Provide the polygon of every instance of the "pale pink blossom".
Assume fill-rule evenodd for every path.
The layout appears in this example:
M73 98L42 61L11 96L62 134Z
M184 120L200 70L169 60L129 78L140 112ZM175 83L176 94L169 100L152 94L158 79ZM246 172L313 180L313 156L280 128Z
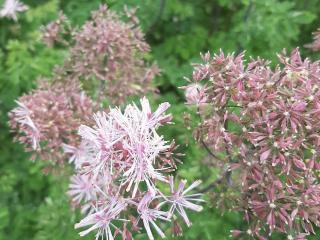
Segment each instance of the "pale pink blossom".
M196 83L194 84L192 84L185 87L185 91L186 99L188 104L193 104L200 105L206 103L207 99L208 100L205 92L205 88L202 86Z
M0 8L0 17L2 18L4 17L14 19L12 20L16 21L18 20L17 15L18 12L23 12L27 10L28 10L28 6L27 6L18 0L5 0L5 2L2 8L1 10Z
M144 181L147 185L150 191L155 191L155 187L152 180L157 179L161 181L166 181L165 177L159 172L163 169L157 169L155 164L156 158L160 152L164 152L171 147L165 143L167 143L162 137L157 134L156 129L167 117L164 113L166 109L170 106L168 103L161 104L157 110L153 113L150 110L148 99L144 98L141 101L142 111L135 105L128 105L125 109L123 114L120 109L110 109L110 115L115 121L118 126L128 134L128 138L123 138L123 146L128 152L129 159L127 161L128 166L124 174L124 184L128 183L127 190L129 191L133 186L133 197L136 193L140 182Z
M190 186L185 189L185 188L187 181L185 180L180 181L180 182L177 189L175 189L174 184L174 179L171 175L170 178L170 185L171 195L168 199L169 204L171 204L170 211L169 209L169 214L172 215L176 212L180 215L188 226L191 226L191 223L186 213L185 208L188 209L198 212L202 211L203 207L197 204L197 203L205 201L201 198L201 194L198 193L194 194L188 194L188 191L189 192L201 184L201 181L197 181L193 182Z
M157 225L155 221L158 220L169 221L167 212L152 208L149 207L149 206L151 202L154 198L154 193L152 192L147 192L140 202L138 206L138 213L141 215L139 216L142 220L148 236L149 240L154 240L154 238L151 230L151 226L155 229L157 233L161 238L165 238L165 235L158 225Z
M127 97L145 93L153 90L151 83L152 79L157 75L159 75L160 71L155 63L151 64L145 61L145 56L149 53L150 49L138 24L130 22L132 18L137 19L131 11L129 19L122 12L117 13L111 10L105 5L101 5L98 11L92 11L91 19L85 22L83 26L69 30L67 22L64 18L59 23L55 22L49 24L44 34L47 44L52 45L54 41L63 42L62 36L65 31L73 33L71 35L69 58L65 62L60 77L63 79L66 74L85 83L90 85L94 81L99 85L99 89L95 90L98 95L98 101L106 100L112 104L125 104Z
M97 230L96 239L100 237L104 237L108 240L114 240L114 235L112 232L112 228L117 229L117 227L111 221L120 220L119 216L122 211L126 208L126 202L120 199L116 198L111 198L103 208L94 213L89 215L83 219L75 225L75 229L85 227L92 225L91 227L84 231L80 232L80 236L84 236L92 231Z
M82 167L80 166L89 162L93 162L96 156L98 150L94 144L92 142L83 140L78 147L73 146L66 144L62 144L63 149L65 154L69 155L69 163L73 163L77 169Z
M72 198L72 199L75 203L80 204L82 201L87 202L95 199L95 189L93 185L89 175L88 175L82 174L84 175L75 175L70 178L70 183L68 193Z
M93 116L94 121L93 126L81 125L79 130L84 150L65 145L65 151L71 155L71 161L76 162L76 174L72 179L68 192L75 202L79 204L82 211L86 216L76 227L93 226L79 234L83 236L93 230L97 230L97 237L101 236L111 240L117 232L123 237L127 237L129 231L139 231L138 225L141 221L150 240L154 239L152 229L162 238L166 236L157 224L158 220L166 222L176 221L178 216L172 216L177 212L190 227L190 222L187 216L186 209L199 212L203 207L196 204L201 202L201 194L188 194L201 183L197 181L184 190L185 182L183 181L178 190L173 190L173 177L169 183L166 173L175 168L172 150L174 149L174 144L167 141L157 133L158 128L170 121L171 116L165 113L170 103L162 103L156 110L152 112L149 102L146 98L141 98L139 107L134 104L129 104L122 110L118 108L110 108L108 112L99 112ZM111 221L119 219L118 215L121 211L121 220L137 219L130 230L125 221L122 225L122 229L112 232L111 228L115 228ZM171 189L170 196L166 196L160 191L158 186L159 182ZM119 206L110 204L109 198L115 198L121 202ZM87 151L92 147L95 151Z
M30 138L32 145L33 150L35 150L39 148L40 134L39 130L34 123L31 118L31 110L22 103L18 101L15 102L19 105L13 111L12 109L12 113L15 117L15 121L20 124L21 124L22 131L25 133L27 138Z

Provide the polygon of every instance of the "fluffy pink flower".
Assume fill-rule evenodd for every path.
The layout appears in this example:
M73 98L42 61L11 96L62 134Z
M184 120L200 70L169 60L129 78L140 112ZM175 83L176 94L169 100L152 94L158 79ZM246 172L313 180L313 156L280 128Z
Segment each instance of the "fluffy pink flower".
M68 194L72 197L72 199L75 203L79 204L83 201L87 202L95 199L95 189L93 185L89 175L83 175L75 175L71 177L70 182Z
M153 240L152 227L160 237L165 238L164 233L157 224L156 220L170 222L177 211L183 218L189 227L190 223L185 209L200 211L202 207L194 203L201 203L200 194L187 194L201 183L196 182L184 190L185 182L181 182L179 190L174 190L172 176L169 184L166 173L175 167L172 151L175 148L157 133L158 128L170 121L171 116L165 113L169 107L169 103L162 103L156 110L152 111L148 100L144 97L140 102L141 108L134 104L127 105L124 110L117 108L110 108L108 113L101 112L94 115L95 125L91 127L84 125L80 125L79 132L84 143L84 151L65 145L65 150L71 154L72 161L79 162L76 167L77 175L72 178L69 193L87 215L76 227L80 227L88 225L94 225L86 231L80 233L82 236L93 230L98 229L97 237L103 235L111 239L118 233L127 237L128 227L124 222L122 233L119 228L113 233L110 226L112 218L117 219L112 213L117 210L118 205L110 206L108 198L120 198L123 203L121 210L123 220L137 218L137 225L141 221L149 239ZM159 182L171 189L171 195L167 196L158 189ZM132 227L131 231L137 231L138 227ZM137 212L139 216L133 216L133 212ZM94 151L87 151L90 147ZM166 161L162 160L165 156Z
M0 16L1 18L5 17L13 19L15 21L17 21L18 20L17 15L18 12L23 12L29 9L28 8L25 4L24 4L18 0L5 0L5 2L2 9L0 9Z
M139 216L142 220L148 236L149 240L154 240L153 234L152 234L151 230L151 226L155 229L157 233L161 238L165 238L165 234L163 232L155 222L158 219L166 221L169 221L167 212L156 209L150 208L149 207L151 201L154 200L154 193L149 192L145 194L145 195L141 200L139 204L137 209L140 216Z
M92 12L92 19L88 21L80 28L75 28L69 31L65 20L51 23L47 26L44 35L46 42L50 45L55 41L63 42L60 36L67 32L72 32L71 45L69 57L65 62L58 77L63 79L67 74L74 79L79 79L86 86L92 86L93 81L100 88L94 93L98 93L98 101L106 100L110 103L115 104L123 104L129 96L137 95L152 90L151 81L160 72L156 64L149 65L144 59L145 55L150 51L150 47L146 42L138 24L130 22L134 17L133 13L130 14L129 20L125 20L124 14L119 14L108 9L106 5L102 5L97 11Z
M69 163L73 163L77 169L81 168L83 164L94 161L95 158L98 150L92 142L88 141L82 141L78 147L76 147L66 144L62 144L63 149L65 154L69 155Z
M204 87L198 84L192 84L188 86L187 86L185 90L186 99L188 104L194 104L199 105L205 103L207 100Z
M186 180L182 180L179 184L178 188L176 189L175 190L174 184L174 180L172 176L170 178L170 185L171 195L168 200L170 202L171 206L170 211L169 209L169 214L172 215L176 212L180 215L188 226L191 226L191 223L185 211L185 208L188 209L199 212L202 211L203 207L195 203L202 202L203 202L203 199L201 199L201 194L197 193L198 194L186 194L201 184L201 181L196 181L189 186L185 190Z
M129 159L127 161L127 168L123 175L125 180L123 184L128 183L127 190L129 191L133 186L133 197L136 193L140 182L142 181L146 183L150 191L155 191L155 187L153 183L152 179L156 179L162 181L166 181L165 177L159 172L163 169L156 169L156 159L159 154L169 149L171 145L167 145L163 138L157 134L155 130L157 129L159 125L163 124L165 119L170 119L164 113L170 105L166 103L161 104L157 110L153 113L151 113L149 102L145 97L140 101L142 109L140 111L136 105L128 105L125 109L123 114L119 109L110 109L110 116L114 119L116 124L119 125L122 130L125 130L129 137L127 138L123 138L122 145L127 150Z
M115 198L111 198L106 204L103 209L99 210L96 212L87 216L74 226L76 228L80 228L92 225L91 227L84 231L80 232L80 236L84 236L91 232L91 231L98 230L96 236L96 240L101 236L105 236L107 240L114 240L113 234L111 228L118 229L111 221L119 220L119 216L122 211L126 208L127 203L119 199Z

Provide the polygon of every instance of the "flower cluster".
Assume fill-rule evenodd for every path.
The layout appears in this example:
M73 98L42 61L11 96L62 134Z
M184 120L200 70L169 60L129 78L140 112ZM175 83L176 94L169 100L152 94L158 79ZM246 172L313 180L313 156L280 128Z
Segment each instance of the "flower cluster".
M195 211L201 211L202 207L198 203L202 201L201 194L193 194L189 192L199 185L201 181L196 181L186 188L186 181L181 181L176 189L173 176L166 176L167 172L174 170L174 157L172 152L174 148L174 143L168 143L157 133L157 129L171 120L171 116L164 113L169 107L169 103L162 103L155 112L152 112L148 100L144 98L140 100L141 110L135 104L127 105L123 112L118 108L110 108L109 113L101 112L94 114L95 125L91 127L86 125L80 125L79 134L82 139L81 148L76 149L66 145L65 147L71 158L75 162L76 174L71 177L71 183L68 193L72 197L74 205L80 207L85 216L75 227L79 228L88 227L79 234L83 236L96 229L96 238L114 239L115 235L121 235L123 239L132 239L132 233L138 231L141 224L144 228L150 240L154 239L152 229L161 237L165 237L164 233L159 226L159 222L167 222L174 221L175 229L182 230L176 219L177 215L181 216L185 223L190 227L191 223L186 213L186 208ZM159 191L166 186L170 187L170 192ZM178 230L177 234L182 233Z
M313 33L313 42L309 44L306 44L305 47L309 48L314 51L319 51L320 49L320 29L317 30L317 31Z
M71 27L69 22L66 16L61 12L60 12L57 20L51 22L47 25L42 27L42 39L45 44L49 47L53 47L55 43L60 43L64 45L68 45L68 41L64 38L69 35L71 31Z
M27 10L28 10L28 6L27 6L18 0L5 0L4 4L2 9L0 9L0 18L5 18L3 17L14 19L12 20L16 21L18 20L17 16L17 12L23 12Z
M315 234L314 225L319 226L320 222L320 187L319 180L320 134L319 130L320 110L320 62L312 62L308 59L302 60L296 48L289 57L284 53L279 56L280 64L273 70L267 61L259 59L252 59L245 64L244 55L226 55L222 52L211 57L209 53L202 55L203 63L194 65L193 77L189 86L185 87L186 91L187 103L196 105L200 121L199 126L195 131L195 136L208 151L214 164L222 168L221 177L207 188L211 190L218 206L242 212L249 226L247 230L234 230L231 235L236 237L265 239L275 231L287 234L288 239L303 240L311 233Z
M58 66L54 69L52 78L44 81L40 80L41 86L27 95L23 96L17 101L18 105L10 114L10 125L18 134L17 139L26 145L27 150L32 150L36 152L35 156L57 163L63 163L66 158L63 149L68 148L67 152L80 147L80 138L76 133L79 126L91 116L95 106L102 105L107 102L112 103L122 103L130 96L151 90L150 83L157 71L155 67L148 68L142 56L150 50L147 44L143 39L143 35L137 26L122 21L116 13L108 10L105 6L101 6L99 10L92 13L92 20L86 22L82 28L72 28L66 16L60 13L59 18L42 29L43 39L50 48L57 42L70 47L68 56L62 66ZM131 11L125 9L130 21L138 22ZM71 36L74 40L68 41ZM94 80L99 79L99 84Z
M81 81L86 89L93 88L98 85L100 90L94 89L97 99L107 101L112 104L123 104L129 96L140 94L152 90L151 81L155 76L159 74L159 70L155 64L149 67L144 59L146 55L150 50L149 45L144 41L144 36L139 27L138 21L133 12L126 9L124 16L118 14L110 10L103 4L99 10L92 12L92 19L86 22L80 29L76 28L72 29L64 15L60 15L60 18L56 21L43 28L43 40L50 46L57 42L62 43L67 40L62 37L66 35L71 35L69 56L64 65L57 76L62 79L67 75L73 79L75 78ZM121 20L126 16L129 20L127 21Z
M9 113L10 117L10 127L18 133L17 140L25 144L26 150L35 152L34 158L37 156L42 159L48 160L55 163L62 164L65 158L63 155L62 146L63 143L78 145L79 139L76 132L81 123L86 122L93 111L93 102L87 97L83 91L73 89L67 90L57 86L51 86L45 81L40 88L33 91L30 94L20 97L17 102L18 106Z

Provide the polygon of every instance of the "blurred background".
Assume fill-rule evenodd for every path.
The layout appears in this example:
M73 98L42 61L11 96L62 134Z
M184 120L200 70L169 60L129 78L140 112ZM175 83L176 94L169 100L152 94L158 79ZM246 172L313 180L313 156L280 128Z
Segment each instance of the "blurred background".
M45 175L42 171L43 163L39 161L33 162L29 160L30 154L25 153L22 146L13 142L13 135L9 130L7 123L8 119L7 113L15 106L14 100L34 87L38 76L50 76L55 65L62 62L66 52L64 48L47 48L40 40L40 27L55 19L61 10L66 14L74 25L80 25L88 19L91 11L97 9L101 3L105 3L115 11L122 10L125 4L132 7L138 7L137 14L152 50L150 60L156 61L162 70L162 75L154 80L154 84L160 90L153 105L165 101L170 101L175 124L162 130L167 139L174 138L180 146L179 151L185 154L176 174L191 181L198 178L211 180L217 177L217 170L208 168L203 160L207 155L191 140L191 130L184 127L183 113L188 111L184 104L184 95L178 87L185 85L184 76L190 76L192 71L191 63L199 61L199 52L217 52L220 48L227 52L239 52L246 50L248 56L259 56L275 61L277 52L285 48L289 51L298 45L302 51L303 56L315 59L319 57L302 46L312 41L312 34L320 25L320 0L158 0L116 0L112 1L92 0L23 0L29 7L29 11L19 14L17 22L6 19L0 19L0 240L65 240L81 239L73 224L80 219L79 213L70 208L68 198L65 193L67 189L68 179L56 174ZM194 225L189 229L185 229L184 234L180 239L211 239L218 240L229 239L230 230L243 227L242 217L236 213L224 214L210 206L210 201L201 214L190 214ZM140 234L134 239L146 239L146 235ZM272 239L282 239L279 235ZM90 236L82 239L94 239ZM5 0L0 0L1 7ZM167 235L171 235L169 229Z

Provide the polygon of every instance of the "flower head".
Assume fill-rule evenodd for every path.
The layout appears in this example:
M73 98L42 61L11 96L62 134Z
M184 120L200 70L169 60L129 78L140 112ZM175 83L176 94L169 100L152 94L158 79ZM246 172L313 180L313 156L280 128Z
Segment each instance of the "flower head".
M108 113L100 112L93 116L95 124L93 126L81 125L78 131L83 143L84 151L65 145L65 151L71 154L71 160L76 162L77 175L73 177L70 186L69 193L74 200L81 205L84 213L89 212L86 216L76 227L94 225L89 229L80 233L82 236L93 230L98 229L97 237L103 235L110 239L115 236L111 231L111 219L116 219L112 212L118 210L119 205L110 205L108 199L113 198L121 199L121 210L124 220L133 218L132 214L133 210L138 214L136 223L142 222L149 238L153 240L152 227L160 237L165 238L164 233L155 221L170 221L175 210L181 215L190 227L190 222L186 214L185 208L200 212L201 207L192 202L201 202L200 194L186 194L199 185L198 181L183 191L184 184L176 191L172 189L172 196L166 197L157 186L159 182L172 187L172 177L170 184L165 174L172 169L174 163L171 151L175 148L156 132L159 127L170 121L171 116L165 113L170 103L162 103L156 110L152 111L148 100L144 98L140 100L141 108L134 104L127 105L124 110L117 108L110 108ZM123 236L128 236L128 226L124 222L122 234L120 229L115 230ZM131 231L137 231L138 227L133 226ZM166 211L166 206L171 207L170 212ZM165 155L166 161L162 161Z
M63 146L68 145L76 146L79 142L79 138L76 133L76 131L80 124L92 110L93 104L90 98L80 92L68 92L59 86L51 86L46 83L42 83L45 84L38 89L27 95L21 96L17 102L18 106L9 113L10 119L10 125L13 130L17 132L17 140L25 144L28 151L33 151L36 156L57 163L63 163L66 158L64 153L61 151Z
M185 87L185 91L186 99L188 104L193 104L200 105L206 103L207 99L207 98L204 87L196 83L195 84L191 84Z
M168 203L172 205L171 206L169 211L170 215L172 215L176 212L180 215L181 215L183 219L188 226L191 226L191 223L186 213L185 208L188 209L199 212L204 208L196 203L205 201L201 198L201 194L198 193L194 194L188 194L188 191L189 192L201 184L201 181L196 181L189 186L185 190L186 180L182 180L179 184L178 188L176 189L175 190L174 183L174 179L171 175L170 178L170 185L171 195L168 199Z
M22 12L28 10L28 7L24 4L18 0L5 0L5 1L4 5L2 9L0 9L0 17L5 17L13 19L15 21L19 20L18 19L17 16L17 12Z
M114 236L112 232L112 228L118 228L111 222L119 219L120 214L126 207L126 202L120 199L115 198L111 198L104 206L102 209L98 210L94 213L90 214L75 225L75 228L80 228L85 227L89 225L93 225L85 231L80 232L80 236L84 236L92 231L97 229L98 231L96 235L96 240L101 236L105 236L107 240L113 240Z
M320 198L311 197L319 188L318 174L319 166L317 162L320 152L319 109L319 85L320 61L313 62L308 59L302 59L298 49L294 49L289 56L285 52L279 55L280 65L274 69L270 68L270 63L261 59L251 59L247 64L243 58L244 54L234 55L226 55L221 51L210 59L210 55L202 56L204 63L194 65L193 84L201 84L206 87L203 94L209 97L206 104L198 113L200 121L195 130L196 139L205 147L211 157L210 163L221 168L221 177L213 184L217 190L213 193L216 205L220 208L241 210L250 228L245 231L235 231L232 235L237 237L243 234L262 239L276 231L298 239L306 234L314 232L313 225L319 225ZM308 191L307 199L312 201L303 202Z
M154 201L154 193L152 192L147 192L138 205L138 213L139 213L142 220L148 236L150 240L154 239L153 235L151 231L150 224L154 228L161 238L165 238L165 235L155 222L158 219L166 221L169 221L167 212L159 210L159 209L150 208L150 204L153 199Z
M93 185L92 187L92 181L90 181L90 175L86 175L82 174L84 175L75 175L71 177L70 182L68 194L70 195L75 203L80 204L82 201L87 202L95 199L95 189Z
M156 64L148 65L144 59L144 57L151 49L144 39L144 36L137 24L130 21L135 16L131 11L129 20L125 21L121 14L116 13L107 8L107 6L103 5L96 11L92 12L92 18L81 27L72 31L72 46L70 50L70 56L65 63L61 76L62 80L66 74L70 75L79 79L87 85L94 81L99 81L100 87L98 92L99 96L99 100L105 99L114 104L121 104L125 102L127 97L143 93L152 90L151 81L160 72ZM64 21L54 22L45 28L44 39L50 46L55 41L63 42L61 38L66 30Z

